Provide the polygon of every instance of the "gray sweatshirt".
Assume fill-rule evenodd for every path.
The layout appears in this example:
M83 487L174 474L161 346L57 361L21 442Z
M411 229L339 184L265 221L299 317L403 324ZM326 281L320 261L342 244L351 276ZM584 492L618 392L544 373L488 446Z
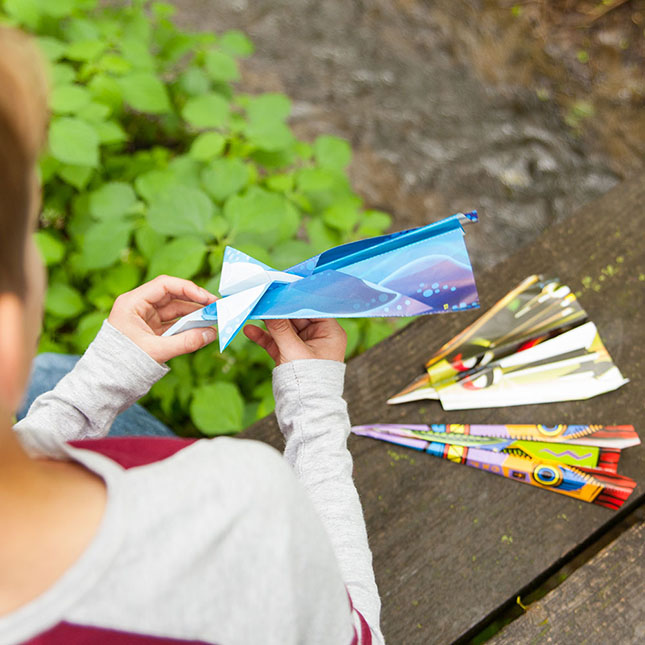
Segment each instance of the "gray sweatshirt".
M296 361L277 367L272 374L277 417L286 441L284 457L260 442L228 438L196 441L165 460L127 470L98 452L67 445L65 441L105 437L114 418L141 396L168 371L106 322L94 342L73 370L52 391L39 397L15 429L30 455L76 460L105 480L108 493L107 508L96 536L81 557L47 592L0 620L0 645L23 642L62 623L226 645L256 643L270 644L384 642L379 627L380 605L360 502L352 480L352 458L345 445L350 423L342 395L345 365L325 360Z

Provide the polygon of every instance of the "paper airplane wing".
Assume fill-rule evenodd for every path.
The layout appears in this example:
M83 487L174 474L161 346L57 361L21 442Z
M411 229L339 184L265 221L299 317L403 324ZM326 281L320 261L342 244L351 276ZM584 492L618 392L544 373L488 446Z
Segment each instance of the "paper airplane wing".
M310 270L301 280L269 290L252 312L250 318L319 317L378 317L409 316L467 309L478 306L477 292L461 228L462 216L454 216L435 224L390 235L357 242L332 249L319 256L315 265L313 261L288 269L302 274Z

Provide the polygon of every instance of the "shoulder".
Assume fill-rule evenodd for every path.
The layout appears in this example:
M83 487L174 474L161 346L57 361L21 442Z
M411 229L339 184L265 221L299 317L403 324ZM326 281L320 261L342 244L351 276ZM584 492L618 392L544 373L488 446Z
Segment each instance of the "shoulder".
M141 620L142 607L176 606L145 626L171 632L184 622L186 611L194 615L196 625L215 642L252 642L259 632L280 635L266 642L293 642L295 633L347 633L349 622L347 597L337 564L323 526L305 492L281 454L265 444L244 439L220 438L193 442L165 459L120 472L116 491L122 511L119 530L123 532L118 555L110 571L78 610L80 617L96 616L99 607L105 618ZM252 620L249 615L248 607L255 607Z

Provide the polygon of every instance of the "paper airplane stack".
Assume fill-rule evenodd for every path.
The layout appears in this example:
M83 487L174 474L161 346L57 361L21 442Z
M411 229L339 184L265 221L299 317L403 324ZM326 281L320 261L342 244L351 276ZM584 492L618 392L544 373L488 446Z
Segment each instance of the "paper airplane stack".
M483 470L517 481L613 509L619 509L637 485L634 480L617 474L617 468L622 449L640 444L640 439L632 426L562 425L551 427L540 425L461 425L457 424L413 425L376 424L352 427L353 433L426 452L435 456Z
M426 364L426 372L389 400L390 404L426 399L438 399L445 410L485 408L586 399L618 388L627 382L613 362L599 336L596 326L591 322L570 289L555 279L544 279L534 275L525 280L467 328L441 348Z
M456 214L427 226L354 242L333 248L282 271L278 271L240 251L226 247L219 288L222 298L210 305L178 320L164 335L171 335L195 327L205 327L217 323L221 351L225 348L248 319L343 318L410 316L466 310L480 306L470 261L464 241L463 224L477 221L477 213Z

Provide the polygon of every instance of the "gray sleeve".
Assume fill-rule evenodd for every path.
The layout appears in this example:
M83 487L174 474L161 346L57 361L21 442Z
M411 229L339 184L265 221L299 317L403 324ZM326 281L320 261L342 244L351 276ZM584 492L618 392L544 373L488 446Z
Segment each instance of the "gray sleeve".
M106 320L95 339L70 373L59 382L54 389L39 396L31 406L26 417L16 424L14 428L24 446L31 454L60 457L64 455L59 446L62 442L79 439L104 437L117 415L128 408L138 399L149 391L150 387L168 371L167 367L159 364Z
M376 643L382 643L383 639L380 629L380 600L376 586L361 504L352 479L352 458L346 446L350 428L346 404L342 397L345 368L343 363L326 360L300 360L278 366L273 373L273 385L278 423L286 439L285 457L306 489L329 535L345 583L355 608L362 614L371 629Z

